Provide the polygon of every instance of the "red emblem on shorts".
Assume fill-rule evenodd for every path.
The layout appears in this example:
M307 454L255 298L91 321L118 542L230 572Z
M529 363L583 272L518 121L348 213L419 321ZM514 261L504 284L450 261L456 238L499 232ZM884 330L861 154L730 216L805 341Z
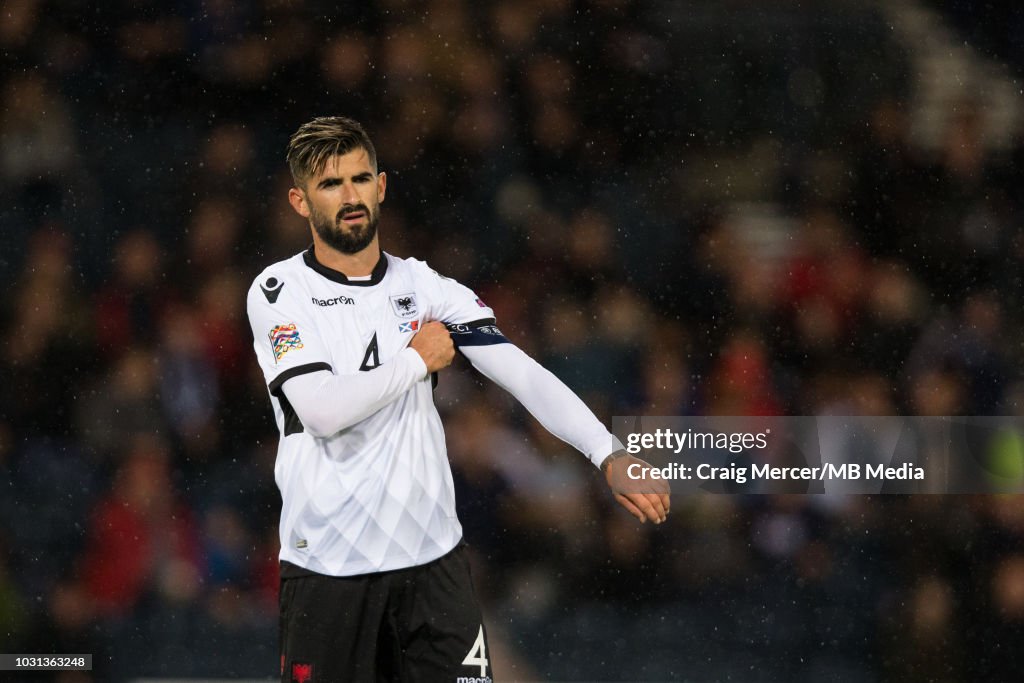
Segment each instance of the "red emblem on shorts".
M310 683L313 679L313 665L306 663L292 663L292 679L293 683Z

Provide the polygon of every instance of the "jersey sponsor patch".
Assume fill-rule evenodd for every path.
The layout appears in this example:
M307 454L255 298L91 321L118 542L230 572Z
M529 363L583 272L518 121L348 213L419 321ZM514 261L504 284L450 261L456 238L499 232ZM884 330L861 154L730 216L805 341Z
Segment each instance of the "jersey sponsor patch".
M390 297L394 312L398 317L405 318L415 317L418 313L418 309L415 294L411 293L404 293L406 294L393 295Z
M303 348L303 344L300 337L297 327L293 322L288 324L276 326L270 331L269 336L276 363L290 350L295 350Z
M418 326L419 320L401 323L400 323L398 328L400 333L414 332L418 330Z

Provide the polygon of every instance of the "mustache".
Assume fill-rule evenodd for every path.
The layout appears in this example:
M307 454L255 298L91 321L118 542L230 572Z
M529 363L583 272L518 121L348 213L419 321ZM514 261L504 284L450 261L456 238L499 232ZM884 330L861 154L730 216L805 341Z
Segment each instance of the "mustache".
M363 204L358 204L356 205L344 205L339 211L336 216L336 222L341 222L343 215L353 212L358 211L365 213L365 215L369 217L370 213L367 207Z

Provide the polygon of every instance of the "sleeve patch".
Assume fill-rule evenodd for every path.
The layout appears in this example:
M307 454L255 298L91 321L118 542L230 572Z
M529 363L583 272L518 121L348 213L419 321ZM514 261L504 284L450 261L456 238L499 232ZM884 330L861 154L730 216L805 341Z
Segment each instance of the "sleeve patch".
M276 326L269 333L269 337L276 362L280 360L288 351L302 349L304 345L303 344L296 326L293 322L288 324Z

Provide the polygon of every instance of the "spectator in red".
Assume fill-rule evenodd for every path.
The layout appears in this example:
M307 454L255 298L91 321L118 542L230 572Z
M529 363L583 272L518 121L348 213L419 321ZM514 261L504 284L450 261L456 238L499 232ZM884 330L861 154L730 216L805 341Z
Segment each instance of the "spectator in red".
M712 371L705 401L707 415L730 415L769 416L782 414L783 406L775 385L767 351L762 340L752 333L741 331L726 342Z
M178 580L185 573L198 582L200 550L197 533L190 510L176 499L170 477L169 454L165 445L155 436L140 436L135 439L127 456L116 473L111 492L97 504L93 514L88 542L80 571L85 586L99 613L112 616L130 613L147 591L162 585L168 575Z
M95 319L97 344L102 351L118 355L125 350L154 342L159 316L169 300L173 298L169 293L163 275L163 259L159 243L151 232L141 229L126 234L117 242L113 262L113 275L96 296Z

